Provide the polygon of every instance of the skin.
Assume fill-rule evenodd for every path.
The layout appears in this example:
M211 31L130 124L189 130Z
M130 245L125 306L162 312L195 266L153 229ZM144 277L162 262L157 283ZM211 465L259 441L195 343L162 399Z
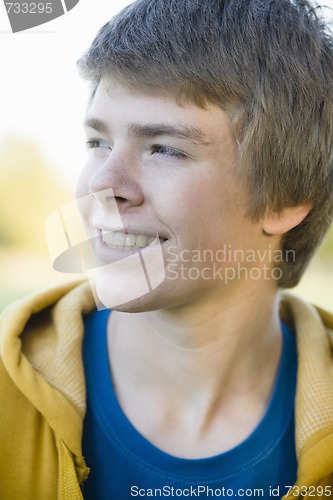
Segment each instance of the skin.
M303 210L286 212L279 216L269 214L259 222L247 218L249 194L238 178L239 159L227 116L218 106L208 104L204 109L189 103L179 103L170 95L150 95L132 89L106 78L100 84L87 112L86 127L89 157L78 184L77 193L78 198L91 194L99 202L90 204L81 212L88 236L97 238L95 249L99 262L113 262L129 256L129 252L107 248L101 241L101 227L115 230L113 210L116 202L124 230L138 234L163 236L161 247L165 264L165 278L159 286L148 293L113 307L108 326L108 345L111 370L116 393L123 411L138 431L157 447L173 455L186 458L208 457L229 450L246 438L262 418L272 392L281 352L281 330L278 312L278 290L276 280L264 278L250 280L244 273L227 283L222 279L184 279L180 273L181 265L187 273L194 262L182 262L182 252L212 250L214 255L225 244L234 249L265 251L279 248L281 235L295 225L303 215ZM105 265L98 274L96 286L101 300L107 305L114 289L126 291L135 281L129 270L114 276ZM224 262L195 263L197 269L209 268L205 276L210 276L215 265L237 270L237 258ZM260 263L240 262L249 271L254 267L271 269L275 265L267 257ZM177 272L177 280L170 272L170 261ZM110 187L115 198L105 194Z

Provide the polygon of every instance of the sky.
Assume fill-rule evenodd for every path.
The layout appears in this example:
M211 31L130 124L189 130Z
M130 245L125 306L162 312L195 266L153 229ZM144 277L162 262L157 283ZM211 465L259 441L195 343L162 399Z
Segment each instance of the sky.
M82 128L82 123L88 92L87 85L79 79L76 68L76 61L89 45L100 27L118 11L131 2L127 0L80 0L77 6L63 16L48 23L26 31L12 34L6 13L4 3L0 1L0 52L1 56L0 99L0 147L8 134L19 136L35 140L47 161L69 185L73 185L85 161L86 156ZM326 0L325 5L333 9L333 0Z

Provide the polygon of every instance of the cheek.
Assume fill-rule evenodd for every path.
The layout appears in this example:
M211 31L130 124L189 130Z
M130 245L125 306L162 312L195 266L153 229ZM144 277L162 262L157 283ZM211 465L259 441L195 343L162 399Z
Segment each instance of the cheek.
M90 179L92 174L90 169L86 166L85 166L81 172L81 173L76 184L75 194L75 198L78 199L82 197L87 196L89 193L89 185Z
M91 175L91 169L85 166L80 175L78 179L76 184L75 193L76 205L85 230L88 237L92 236L90 227L89 222L89 215L91 211L91 198L89 195L89 186Z
M195 211L200 210L201 206L206 204L209 199L209 193L211 190L211 181L203 176L199 176L194 173L192 175L180 176L176 178L171 176L163 181L158 191L160 194L159 198L160 200L164 199L164 203L167 204L167 200L169 200L169 211L172 206L179 217L184 217Z
M233 213L236 203L234 190L220 179L209 178L208 176L201 176L196 179L194 177L188 182L173 188L173 192L175 212L180 220L187 220L191 225L195 224L200 231L200 224L205 223L210 226L216 224L219 219L223 220Z
M239 188L229 181L213 176L209 178L192 179L190 183L179 187L174 195L174 202L172 214L176 223L175 231L179 233L179 243L184 244L191 244L200 248L218 249L223 243L232 243L238 246L242 242L249 225L246 221L245 199ZM190 237L191 243L186 239Z

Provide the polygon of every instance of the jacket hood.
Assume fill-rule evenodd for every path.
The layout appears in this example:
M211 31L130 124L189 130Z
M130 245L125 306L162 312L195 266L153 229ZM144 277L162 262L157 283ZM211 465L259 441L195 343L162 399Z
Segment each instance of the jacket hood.
M46 419L54 430L76 456L81 456L81 439L82 425L85 408L85 389L81 350L83 331L83 316L88 313L96 306L89 283L72 282L33 294L9 306L1 316L0 327L0 351L5 368L16 385ZM65 426L63 415L68 415Z

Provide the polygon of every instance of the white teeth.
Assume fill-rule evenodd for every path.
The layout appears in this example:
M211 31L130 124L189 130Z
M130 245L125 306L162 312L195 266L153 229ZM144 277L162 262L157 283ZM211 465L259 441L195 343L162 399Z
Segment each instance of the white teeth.
M124 233L120 232L114 232L112 236L112 244L116 246L124 246L125 242L126 236Z
M141 248L145 248L148 244L148 239L150 239L146 236L141 235L137 237L136 241L136 245Z
M127 234L123 232L119 231L111 231L102 230L102 238L104 242L108 246L112 248L122 249L126 250L141 249L153 244L157 244L160 240L157 236L150 237L145 235L141 235Z
M126 234L125 245L131 247L135 246L136 241L136 237L134 235L130 234L128 234L127 236Z

